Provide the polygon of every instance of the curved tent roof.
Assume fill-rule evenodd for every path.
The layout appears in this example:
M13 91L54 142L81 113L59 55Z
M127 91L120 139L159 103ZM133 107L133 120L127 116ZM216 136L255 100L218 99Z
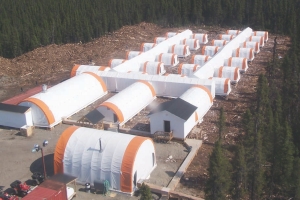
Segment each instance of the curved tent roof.
M166 37L155 37L154 39L154 43L157 44L158 44L166 40L167 39L169 38Z
M225 46L228 42L229 41L223 40L212 40L212 46L216 46L221 47Z
M245 48L252 48L256 54L260 52L260 47L259 42L243 42L245 43L241 43L240 46L240 47Z
M91 72L86 72L82 74L69 79L61 83L50 88L45 92L41 92L22 101L19 105L31 107L33 120L33 125L40 127L52 127L61 122L63 117L68 117L72 115L97 100L103 96L107 93L106 85L100 77L95 74Z
M144 52L138 51L127 51L126 56L126 60L129 60L143 53Z
M140 51L143 52L149 51L149 50L153 48L158 44L152 43L142 43L140 47Z
M266 31L255 31L251 33L253 34L251 35L256 36L263 36L264 37L264 41L267 42L268 40L268 32Z
M141 69L139 70L150 75L160 75L165 73L166 71L164 67L164 63L160 62L156 62L149 61L145 62L141 64Z
M225 78L229 78L231 81L231 83L237 83L240 79L240 74L239 69L238 67L222 66L218 68L215 68L214 71L214 77Z
M193 55L191 59L190 64L197 64L201 66L203 66L210 58L211 60L211 57L207 55Z
M190 77L191 76L193 76L193 74L200 66L201 65L193 64L180 64L178 68L178 74L179 74Z
M180 43L182 45L188 45L190 50L198 50L200 48L200 44L198 39L183 39L185 40L181 40Z
M231 41L235 36L234 35L220 34L219 37L220 41L221 40Z
M233 57L229 57L229 58L224 60L224 66L238 67L240 71L244 72L247 71L248 67L247 58Z
M206 34L197 33L193 34L189 37L192 39L198 39L200 44L205 44L209 41L208 40L207 34Z
M117 67L117 66L122 64L128 60L122 59L112 59L110 60L109 61L108 66L112 68Z
M232 51L232 56L235 57L247 58L248 61L252 61L254 58L254 50L251 48L238 48Z
M264 46L264 36L250 36L247 40L247 41L258 42L259 42L261 48L262 47Z
M190 53L189 46L187 45L181 45L175 44L171 46L170 46L168 50L168 53L173 53L177 55L179 57L186 57L190 55Z
M57 143L54 154L54 174L63 173L77 177L77 182L83 184L88 182L92 184L96 181L99 182L104 182L106 179L110 184L110 189L130 194L134 192L134 176L136 172L136 180L143 179L147 179L152 171L156 166L155 151L153 141L149 138L142 137L118 133L81 127L71 126L62 133Z
M203 46L202 49L201 53L203 54L201 55L214 56L220 49L221 51L221 48L217 46Z
M74 66L71 71L71 76L69 77L73 77L77 75L81 74L85 72L90 72L103 71L107 71L111 70L111 68L107 66L102 66L86 65L74 65Z
M235 36L237 35L242 31L238 30L227 30L226 33L228 35L234 35Z
M162 53L158 55L157 55L155 59L156 62L163 62L165 66L175 66L179 63L178 58L179 57L175 54L171 53Z

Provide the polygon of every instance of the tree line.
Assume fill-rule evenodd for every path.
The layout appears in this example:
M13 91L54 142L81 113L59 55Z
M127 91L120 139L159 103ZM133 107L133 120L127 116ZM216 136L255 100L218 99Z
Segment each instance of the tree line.
M99 0L41 0L37 1L33 0L0 0L0 56L8 58L13 58L43 45L72 43L83 42L88 42L105 34L105 33L114 31L125 25L129 25L136 24L143 21L152 22L160 25L169 27L206 24L207 25L216 25L242 27L249 26L254 29L268 30L278 33L291 33L300 28L296 24L299 17L299 9L300 5L299 0L291 0L287 1L277 0L211 0L207 1L203 0Z

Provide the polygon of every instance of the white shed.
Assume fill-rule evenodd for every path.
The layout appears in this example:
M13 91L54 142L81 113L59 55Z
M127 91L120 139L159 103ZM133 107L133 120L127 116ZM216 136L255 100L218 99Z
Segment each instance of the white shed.
M126 54L126 60L129 60L137 56L142 54L144 52L140 51L127 51Z
M200 44L207 44L208 40L208 38L207 34L203 34L197 33L195 34L193 34L189 37L192 39L198 39Z
M168 53L172 53L177 55L179 57L184 58L190 55L191 54L189 48L189 46L187 45L179 45L175 44L171 46L170 46L168 50Z
M224 34L220 34L219 37L220 40L232 41L231 40L236 36L232 35Z
M0 103L0 125L3 126L15 128L20 128L26 125L28 126L32 126L33 125L32 118L31 108L26 106L12 105L8 104Z
M170 53L162 53L160 54L155 57L155 61L158 62L163 62L165 66L169 66L171 67L175 66L179 63L178 58L178 56L176 54Z
M224 66L238 67L241 72L243 72L247 71L248 67L248 65L247 58L233 57L229 57L229 58L224 60Z
M185 40L181 40L180 43L182 45L188 45L190 50L198 50L200 48L200 44L198 39L183 39Z
M140 51L145 52L146 52L155 47L157 45L154 43L142 43L140 47Z
M22 101L19 105L24 106L31 107L33 125L40 127L52 127L61 122L63 117L68 117L79 111L102 97L107 94L107 90L106 86L104 82L100 77L95 74L91 72L86 72L82 74L71 78L52 87L48 89L44 88L42 92L32 96Z
M168 38L170 38L174 36L180 34L177 32L168 32L164 35Z
M240 44L240 47L245 48L252 48L256 54L260 52L260 47L259 42L244 42Z
M161 75L165 73L166 71L164 67L164 63L160 62L157 62L147 61L143 63L142 62L140 69L140 71L146 73L150 75Z
M155 37L154 39L154 43L157 44L158 44L166 40L167 39L169 38L166 37Z
M258 42L259 42L261 48L262 47L264 46L264 36L250 36L247 40L247 41Z
M201 53L203 54L201 55L214 56L219 50L220 52L221 48L217 46L203 46L202 49Z
M253 34L251 35L256 36L263 36L264 37L264 41L267 42L268 40L268 32L266 31L255 31L251 33Z
M225 46L228 42L229 41L223 40L212 40L212 46L216 46L221 47Z
M117 123L121 126L133 117L144 108L148 105L156 98L156 94L154 88L149 82L145 81L138 81L124 89L120 92L99 105L97 109L104 117L103 121L107 123Z
M137 186L137 182L141 179L148 179L151 173L157 165L156 161L155 148L152 140L149 138L100 130L74 126L70 126L63 132L57 142L54 154L54 174L63 173L77 177L76 181L81 184L89 183L93 186L95 182L103 184L106 180L109 184L109 190L125 193L132 195Z
M224 96L228 96L231 91L230 79L226 78L222 78L212 77L213 78L209 78L215 81L215 95Z
M111 68L107 66L102 66L86 65L74 65L71 71L71 73L70 77L72 77L76 76L85 72L90 72L103 71L107 71L111 70Z
M178 74L190 77L192 77L194 73L200 66L201 65L193 64L180 64L178 67Z
M126 59L113 59L109 60L108 66L112 68L114 68L119 65L127 61Z
M227 30L226 33L228 35L232 35L236 36L242 31L238 30Z
M229 78L233 84L237 83L240 79L240 74L239 69L238 67L222 66L218 68L214 68L214 77L225 78Z
M252 61L254 58L254 50L251 48L238 48L232 51L232 57L237 57L246 58L248 62L249 61Z
M209 60L211 59L211 57L207 55L193 55L191 59L190 64L196 64L202 66Z

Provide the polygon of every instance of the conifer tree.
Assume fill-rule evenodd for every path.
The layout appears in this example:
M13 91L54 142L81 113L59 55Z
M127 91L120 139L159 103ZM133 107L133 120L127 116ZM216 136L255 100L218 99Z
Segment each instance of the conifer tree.
M233 172L234 170L233 179L233 198L238 200L243 199L244 199L247 189L247 166L245 156L245 151L243 145L238 145L236 149L235 158L233 162Z

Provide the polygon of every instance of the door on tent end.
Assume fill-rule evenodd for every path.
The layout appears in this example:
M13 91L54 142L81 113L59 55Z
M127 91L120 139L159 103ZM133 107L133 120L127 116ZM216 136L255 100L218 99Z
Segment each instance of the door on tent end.
M170 121L164 121L164 132L170 132L171 130L170 125Z
M137 185L137 171L135 171L133 183L136 188Z
M113 114L113 118L114 122L117 122L118 120L117 115L115 114Z

